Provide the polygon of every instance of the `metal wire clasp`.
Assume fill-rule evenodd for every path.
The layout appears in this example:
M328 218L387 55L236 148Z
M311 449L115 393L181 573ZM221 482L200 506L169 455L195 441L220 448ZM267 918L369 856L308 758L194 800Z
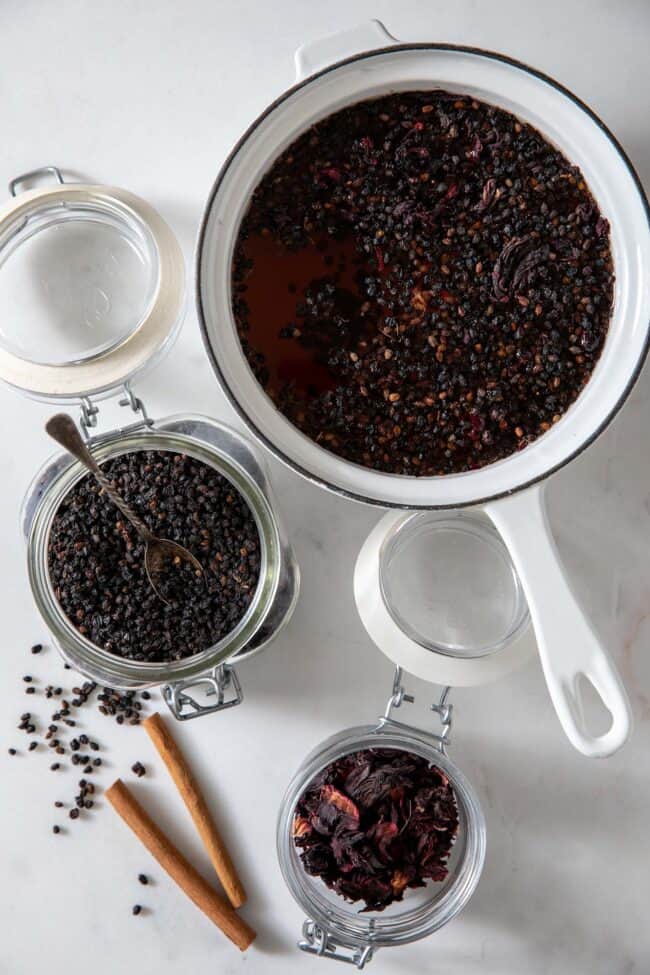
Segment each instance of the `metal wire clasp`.
M38 168L15 177L9 182L8 186L9 192L12 197L16 197L18 187L25 182L31 182L46 175L54 176L57 182L62 185L64 181L62 174L59 168L52 165Z
M224 710L239 705L243 700L243 691L236 672L233 667L222 664L215 667L210 674L166 685L162 689L164 699L176 719L183 721ZM191 693L202 690L205 697L217 697L214 703L203 703L198 696Z
M393 687L391 696L388 700L384 714L385 719L390 719L390 715L393 708L399 708L403 702L414 703L414 696L406 694L402 682L402 669L398 666L396 668L393 680Z
M143 427L148 428L154 425L154 421L149 416L142 400L135 395L128 381L123 384L123 395L118 402L119 406L130 408L134 413L139 414L140 419L134 424L121 428L121 432L131 431ZM97 428L99 407L88 395L81 398L80 417L80 424L84 437L88 442L92 439L90 430Z
M453 706L447 702L452 688L448 686L443 689L438 703L431 704L429 709L439 715L442 727L440 734L431 735L437 740L441 753L446 754L446 748L450 742L453 712ZM379 727L383 727L388 723L408 728L411 726L392 718L392 710L401 707L403 702L414 703L414 695L406 694L402 682L402 669L398 666L395 671L392 692L387 702L383 717L380 718Z
M450 736L452 724L453 710L453 705L448 703L448 699L451 689L448 685L443 690L439 702L430 706L430 710L438 714L440 718L442 726L442 730L439 736L440 748L443 754L446 754L446 747L450 742Z
M80 423L84 438L88 441L90 438L90 429L97 426L97 415L99 412L99 408L88 396L84 396L81 401L80 414Z
M360 970L372 959L375 950L373 946L368 944L363 947L352 948L348 951L342 950L333 942L327 930L311 919L306 919L303 924L302 933L303 937L298 943L299 949L308 953L354 965Z

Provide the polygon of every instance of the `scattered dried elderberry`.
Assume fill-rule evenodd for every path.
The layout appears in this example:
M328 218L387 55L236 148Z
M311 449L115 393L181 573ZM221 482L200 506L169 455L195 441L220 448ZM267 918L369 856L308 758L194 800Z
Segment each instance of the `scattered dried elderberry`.
M367 749L346 755L332 763L315 777L296 804L292 833L304 867L308 874L319 877L337 893L352 902L362 900L367 911L378 911L403 898L405 889L425 886L427 880L443 881L448 875L447 863L458 829L458 812L454 791L445 773L422 757L396 749Z
M275 162L257 188L241 225L233 265L233 309L244 351L255 374L279 409L303 432L325 448L353 462L393 474L432 476L476 469L524 448L559 420L586 384L601 353L611 314L614 281L609 229L580 171L534 128L499 108L446 91L410 91L355 104L328 117L298 138Z
M96 699L100 702L97 709L104 715L115 717L116 723L122 725L126 722L131 725L138 725L140 721L140 713L142 709L142 705L138 699L138 693L134 691L120 691L109 688L103 688ZM144 699L149 699L150 695L146 692L141 692L140 696Z
M55 723L61 719L62 724L73 728L76 723L62 716L70 713L70 703L63 696L63 688L46 685L45 690L46 699L55 696L61 698L60 709L52 714L51 721L43 735L49 747L59 755L66 755L66 743L57 736L64 732L65 728ZM139 716L143 707L137 691L117 691L111 688L102 687L98 697L108 703L105 713L113 715L118 713L129 716L129 724L139 723ZM72 766L82 764L89 773L96 772L103 763L102 759L81 753L81 746L87 746L90 751L96 753L103 747L85 733L81 733L76 737L71 738L68 744ZM81 809L89 810L94 808L95 785L83 779L79 783L79 793L74 797L73 806L69 813L72 819L77 819ZM72 693L76 695L73 705L78 708L87 705L98 686L95 682L87 681L81 685L73 688ZM31 712L24 712L20 717L19 729L31 734L36 733L36 724ZM39 742L33 739L26 749L31 752L39 748ZM49 767L56 772L63 766L57 761ZM64 802L56 800L53 805L58 809L64 808ZM18 755L17 749L9 748L9 754ZM53 828L53 832L60 831L59 827Z

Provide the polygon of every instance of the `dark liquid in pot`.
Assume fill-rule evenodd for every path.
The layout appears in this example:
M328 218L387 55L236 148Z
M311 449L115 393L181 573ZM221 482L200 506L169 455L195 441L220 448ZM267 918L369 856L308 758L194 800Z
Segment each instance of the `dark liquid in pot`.
M329 117L299 138L274 164L257 188L241 226L233 266L233 306L242 345L255 374L279 409L301 430L324 447L354 463L392 473L419 475L447 474L479 468L525 447L559 420L588 380L602 350L611 312L614 282L608 228L579 170L536 131L507 112L463 96L438 91L405 93L358 104Z
M351 304L359 301L354 275L361 265L352 240L336 241L323 237L313 246L290 250L268 236L255 234L246 241L245 253L255 269L254 286L246 290L250 328L247 337L252 347L264 356L268 390L275 398L288 383L302 396L333 390L337 379L313 346L304 342L279 340L280 333L286 331L289 338L304 324L299 309L302 297L313 282L322 279L335 282L336 286L349 292Z

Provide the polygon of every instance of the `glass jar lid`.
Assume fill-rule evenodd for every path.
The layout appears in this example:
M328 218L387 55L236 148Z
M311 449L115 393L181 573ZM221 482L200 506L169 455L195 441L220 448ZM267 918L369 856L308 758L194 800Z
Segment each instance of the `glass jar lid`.
M528 610L520 581L506 547L498 534L485 520L465 515L442 515L420 512L403 519L386 538L382 546L379 570L379 583L386 608L400 628L423 647L455 657L472 658L490 654L515 637L527 620Z
M71 399L110 392L150 365L170 343L182 318L185 287L184 262L180 246L166 223L150 205L129 192L112 187L65 182L56 166L20 176L9 185L13 197L0 210L0 379L32 395L47 399ZM19 188L48 174L57 181L18 193Z
M431 682L461 686L480 684L504 675L534 654L535 646L526 599L509 552L492 523L480 512L390 512L379 521L362 547L355 566L354 584L355 598L361 619L373 641L395 664Z

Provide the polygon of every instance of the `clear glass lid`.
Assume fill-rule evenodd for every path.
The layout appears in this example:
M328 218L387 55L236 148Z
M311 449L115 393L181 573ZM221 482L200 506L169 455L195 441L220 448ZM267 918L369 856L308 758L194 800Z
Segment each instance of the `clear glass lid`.
M493 652L513 638L527 620L527 606L520 582L507 549L497 532L486 519L465 514L451 515L422 512L406 517L387 537L380 554L379 578L384 603L398 626L421 646L454 656L475 657Z
M527 603L520 580L504 541L483 511L459 512L389 512L378 521L360 549L354 572L354 597L361 620L373 642L393 663L429 682L454 686L475 686L500 678L529 660L537 650Z
M0 378L37 396L70 398L107 391L130 379L165 347L181 320L184 291L184 265L179 246L165 223L144 201L115 188L64 182L58 168L48 167L11 182L12 199L0 212ZM45 174L56 181L42 186ZM39 188L23 190L37 179Z
M113 347L132 334L151 303L156 281L156 264L153 243L145 229L104 207L81 205L64 208L54 203L28 222L18 217L18 227L8 227L9 242L0 252L0 341L6 350L35 363L62 365L94 357Z

